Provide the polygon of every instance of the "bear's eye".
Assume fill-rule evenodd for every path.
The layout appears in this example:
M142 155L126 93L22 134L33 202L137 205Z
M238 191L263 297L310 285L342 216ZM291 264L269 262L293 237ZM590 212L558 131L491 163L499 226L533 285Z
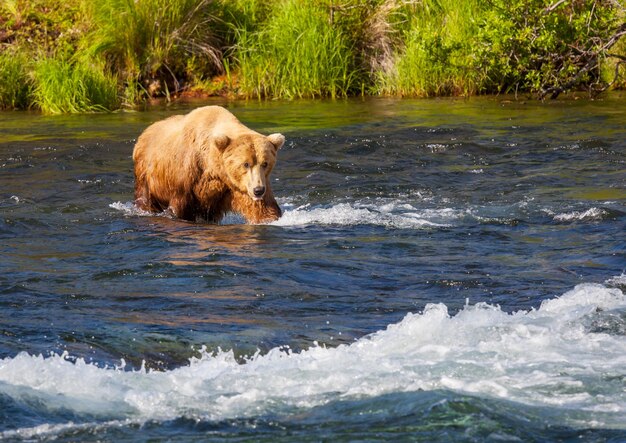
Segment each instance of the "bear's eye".
M244 168L248 169L250 167L250 163L248 162L246 162L243 164Z
M263 162L261 166L264 168L267 168L268 164L268 162Z

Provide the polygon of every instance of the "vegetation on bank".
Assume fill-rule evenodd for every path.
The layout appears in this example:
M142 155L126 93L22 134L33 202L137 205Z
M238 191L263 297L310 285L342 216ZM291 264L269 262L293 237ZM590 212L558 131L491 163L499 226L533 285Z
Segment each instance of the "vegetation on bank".
M200 94L225 94L238 97L337 97L357 95L429 96L524 92L544 99L574 89L583 89L594 95L610 87L625 87L626 49L626 2L617 0L0 0L0 109L36 108L46 113L101 111L133 106L150 98Z

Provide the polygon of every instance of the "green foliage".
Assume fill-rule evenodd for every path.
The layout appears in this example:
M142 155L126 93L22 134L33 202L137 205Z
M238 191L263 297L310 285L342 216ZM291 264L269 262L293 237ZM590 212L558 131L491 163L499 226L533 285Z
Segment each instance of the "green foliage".
M601 66L601 76L604 82L615 88L626 89L626 38L621 38L610 51L613 56L608 58Z
M52 0L0 0L0 32L1 42L7 43L23 52L43 52L47 54L59 53L70 54L74 51L82 34L81 5L80 1Z
M165 94L182 89L185 81L193 76L200 77L209 76L222 70L221 51L211 30L213 3L209 0L94 0L89 3L88 14L91 25L85 39L86 43L82 49L83 55L91 58L102 57L111 71L118 73L125 83L126 95L134 100L138 94L129 89L141 87L150 95Z
M489 78L488 90L509 92L513 90L532 91L542 96L548 93L555 95L578 84L586 85L591 88L598 87L601 81L600 64L605 56L603 48L617 28L617 17L615 5L606 1L587 1L579 0L560 2L549 0L493 0L493 6L487 10L481 20L477 40L479 67Z
M5 52L0 54L0 109L5 109L28 108L30 100L31 83L28 74L28 61L26 56L22 53Z
M119 104L117 96L117 80L103 72L99 67L81 63L74 63L62 58L42 58L36 62L34 69L35 84L33 94L34 104L44 112L49 114L103 111L116 108Z
M626 87L626 5L623 0L159 0L0 0L0 108L40 108L45 112L79 112L110 109L136 104L152 96L172 97L181 94L225 94L247 97L337 97L363 93L408 96L468 95L482 93L521 92L553 97L574 87L596 93L612 85Z
M234 37L241 32L254 32L264 23L271 12L271 3L266 0L220 0L218 15L219 21L227 24L226 29L231 32L230 35L222 35L223 38L227 40ZM236 40L229 40L229 43L236 43Z
M335 97L348 95L355 85L355 74L352 70L354 63L354 59L347 37L330 23L328 12L315 1L307 0L284 0L275 4L271 14L264 26L256 32L244 32L240 35L238 48L240 89L243 95L251 97L321 97L326 96Z
M477 79L473 67L473 56L472 39L476 31L474 18L482 13L479 1L467 0L463 2L452 0L427 0L406 6L400 12L400 16L408 21L402 20L401 24L406 27L402 31L403 48L396 54L394 69L379 72L377 84L379 93L406 96L429 96L471 94L480 91L480 83L481 79Z
M575 86L585 86L591 91L605 88L601 71L611 39L617 29L619 10L614 3L598 0L594 1L578 0L565 1L543 0L467 0L460 2L448 0L425 0L405 7L401 15L412 19L402 28L403 38L395 60L394 69L379 72L378 91L384 94L423 96L528 91L542 97L548 94L554 96Z

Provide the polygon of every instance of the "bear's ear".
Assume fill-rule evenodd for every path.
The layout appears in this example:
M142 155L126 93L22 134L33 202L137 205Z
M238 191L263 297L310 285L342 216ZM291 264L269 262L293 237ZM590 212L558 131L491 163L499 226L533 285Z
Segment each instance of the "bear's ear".
M229 145L231 140L230 139L227 135L219 135L214 138L214 142L219 151L224 152L224 151L228 146Z
M279 133L276 133L272 134L267 137L269 141L273 144L276 150L280 149L283 145L285 141L285 137L281 134Z

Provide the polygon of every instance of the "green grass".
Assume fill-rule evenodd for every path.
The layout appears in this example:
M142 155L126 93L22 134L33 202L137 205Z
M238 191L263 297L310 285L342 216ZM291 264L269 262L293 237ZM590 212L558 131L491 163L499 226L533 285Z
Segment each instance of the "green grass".
M453 0L426 0L417 4L410 5L400 12L403 22L406 27L402 32L401 43L396 53L393 67L386 71L380 71L376 83L376 91L385 95L414 96L470 95L481 92L482 80L480 74L474 67L473 40L478 28L476 19L483 13L484 3L477 0L468 0L461 2Z
M571 89L587 89L592 95L612 82L617 68L622 74L613 85L626 88L626 37L607 47L607 41L626 20L626 6L623 1L488 0L34 0L0 0L0 108L37 108L47 113L90 112L135 105L153 97L173 98L186 92L262 98L339 97L360 94L413 96L469 95L485 93L520 92L546 98Z
M396 45L393 68L378 72L376 91L381 94L407 96L471 95L480 93L529 92L541 97L555 96L574 87L583 87L592 92L606 87L606 76L602 72L602 65L607 63L606 51L602 49L619 24L624 21L624 8L598 1L580 2L555 2L551 0L491 0L487 2L479 0L425 0L406 6L397 6L403 19L399 28L402 35L400 44Z
M354 56L347 37L338 28L331 25L327 10L319 6L320 2L303 0L284 0L276 3L265 25L257 32L243 32L239 38L238 50L240 93L248 97L274 97L293 98L330 96L335 97L346 96L357 86L355 82L357 75L353 70Z
M8 109L25 108L29 107L30 102L31 82L28 75L28 58L22 53L14 53L8 51L0 54L0 109Z
M43 112L49 114L93 112L111 110L117 108L119 104L117 93L117 80L113 77L104 73L104 71L97 66L81 63L74 63L66 59L49 57L40 59L35 63L34 76L33 103Z
M221 49L212 31L214 2L207 0L95 0L85 3L91 27L79 49L83 57L103 59L110 70L119 74L125 85L127 98L134 100L141 97L141 90L151 95L155 93L167 94L179 91L195 78L200 80L223 70Z

